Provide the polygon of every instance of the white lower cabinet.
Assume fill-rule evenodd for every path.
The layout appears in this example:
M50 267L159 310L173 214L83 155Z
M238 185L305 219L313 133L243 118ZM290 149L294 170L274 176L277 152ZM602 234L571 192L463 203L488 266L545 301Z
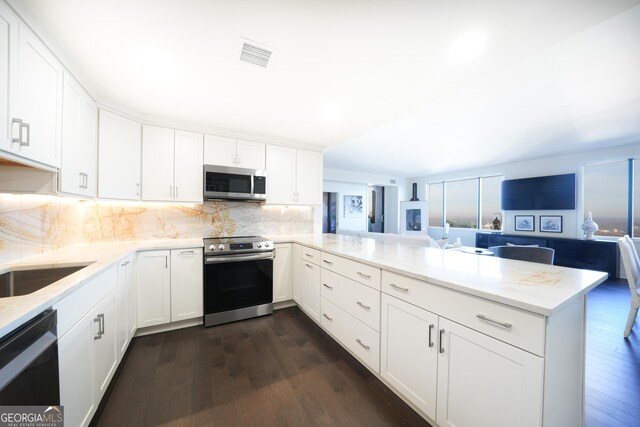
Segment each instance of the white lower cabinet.
M135 332L137 322L135 284L134 263L134 257L131 256L118 264L118 280L116 290L117 324L117 336L118 360L121 360L128 347L129 343Z
M440 317L439 330L440 339L438 361L437 423L441 426L461 427L472 426L515 427L542 426L542 407L544 362L542 358Z
M305 260L301 260L301 285L302 307L307 313L312 318L318 322L320 322L320 293L321 271L320 266Z
M201 248L195 248L193 249L181 249L171 250L171 322L201 317L203 314L203 252Z
M380 375L386 380L406 398L433 420L436 420L436 390L438 369L438 316L432 313L383 293L382 298L381 357Z
M275 256L273 266L273 303L291 300L293 296L292 281L292 251L291 244L274 244Z
M152 326L199 317L203 315L202 283L203 277L202 248L189 248L185 249L147 251L138 253L136 262L137 278L137 294L138 328L142 328Z
M60 336L58 344L61 404L65 406L65 424L76 426L88 425L116 369L118 362L116 340L116 290L117 272L114 266L55 305L58 312L58 332Z
M302 247L297 244L292 244L292 295L293 299L298 305L302 305L302 272L301 267Z

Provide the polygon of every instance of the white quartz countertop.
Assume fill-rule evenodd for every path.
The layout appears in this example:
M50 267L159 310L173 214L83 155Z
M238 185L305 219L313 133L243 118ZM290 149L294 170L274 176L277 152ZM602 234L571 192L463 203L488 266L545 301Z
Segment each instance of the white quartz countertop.
M435 249L351 236L326 235L310 235L270 236L277 243L294 242L448 288L548 316L558 311L572 300L589 291L606 279L606 273L509 260L454 251ZM191 239L177 239L111 242L75 245L0 265L0 274L12 270L88 265L84 268L34 293L22 296L0 298L0 338L88 282L97 275L135 252L144 250L192 248L204 246L201 238Z
M547 316L554 314L576 298L584 294L606 280L607 273L512 260L489 256L471 254L460 251L444 250L349 236L324 234L325 235L272 236L274 242L295 242L394 272L448 288Z
M145 250L191 248L204 246L202 239L169 239L165 240L126 241L83 244L66 247L4 264L0 264L0 274L13 270L23 270L35 268L46 268L65 267L83 265L87 266L52 284L28 295L0 298L0 337L2 337L85 284L97 275L137 251Z

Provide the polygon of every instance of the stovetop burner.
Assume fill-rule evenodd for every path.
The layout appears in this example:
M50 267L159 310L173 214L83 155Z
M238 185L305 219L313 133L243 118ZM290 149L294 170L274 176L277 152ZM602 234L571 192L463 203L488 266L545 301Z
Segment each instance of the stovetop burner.
M206 238L203 239L205 254L209 256L216 255L220 255L240 253L260 253L273 251L273 242L264 237L258 236L243 236L239 237L228 237Z

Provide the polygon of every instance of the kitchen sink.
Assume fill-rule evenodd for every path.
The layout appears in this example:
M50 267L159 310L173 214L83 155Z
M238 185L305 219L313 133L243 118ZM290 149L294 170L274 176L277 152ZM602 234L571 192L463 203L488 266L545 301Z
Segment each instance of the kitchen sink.
M0 275L0 298L27 295L43 288L85 267L90 264L81 264L83 265L48 268L39 268L25 269L10 271Z

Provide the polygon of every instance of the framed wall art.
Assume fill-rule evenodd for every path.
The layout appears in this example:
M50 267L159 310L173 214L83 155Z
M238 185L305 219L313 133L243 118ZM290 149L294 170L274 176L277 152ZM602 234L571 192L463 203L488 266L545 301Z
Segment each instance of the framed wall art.
M515 215L514 220L515 231L531 231L529 232L535 231L535 215Z
M558 233L562 233L562 216L550 216L540 215L540 231L543 232Z

